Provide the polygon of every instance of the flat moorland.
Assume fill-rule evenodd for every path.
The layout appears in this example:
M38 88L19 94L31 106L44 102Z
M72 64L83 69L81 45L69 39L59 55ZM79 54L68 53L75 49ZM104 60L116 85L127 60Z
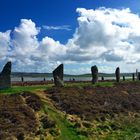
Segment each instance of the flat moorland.
M138 82L123 82L125 83L120 83L116 84L113 86L101 86L99 85L95 87L90 85L80 86L72 86L60 88L53 88L46 90L46 94L53 100L57 107L69 114L75 114L79 116L80 117L84 117L87 119L91 119L96 117L97 116L104 116L109 114L112 115L115 113L119 114L120 113L124 113L126 114L130 112L139 112L140 110L140 83Z

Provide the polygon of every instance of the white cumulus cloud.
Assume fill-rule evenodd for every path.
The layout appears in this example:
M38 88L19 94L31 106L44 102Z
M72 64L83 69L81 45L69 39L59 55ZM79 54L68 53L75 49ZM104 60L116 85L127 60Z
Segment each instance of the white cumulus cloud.
M14 70L19 71L37 71L41 72L52 71L54 67L61 63L69 64L88 63L88 66L96 63L102 71L112 72L110 71L117 66L120 66L123 72L130 70L133 71L140 63L140 19L139 15L132 12L129 8L123 9L100 8L93 10L95 9L76 8L79 15L77 19L78 27L76 28L72 38L68 39L67 43L63 44L47 36L39 40L38 36L41 32L41 28L36 25L31 19L21 19L20 25L11 30L4 32L0 32L0 56L1 60L11 60L14 65ZM69 29L69 26L42 26L48 30L65 30ZM82 69L81 66L77 71L81 69L82 73L89 71L86 67ZM65 70L74 72L76 69Z
M7 57L8 49L10 49L10 45L9 47L10 43L10 33L11 31L10 30L5 32L3 33L4 32L0 32L0 59L5 59Z
M127 63L134 61L135 62L139 61L140 58L138 50L140 49L140 38L139 40L140 35L140 31L138 30L140 27L140 18L137 14L133 14L128 8L126 9L119 9L101 8L94 10L93 9L89 10L88 10L84 8L78 8L77 11L79 14L78 20L79 26L76 30L76 31L73 38L69 40L68 45L70 46L68 52L70 52L74 50L74 49L82 52L84 57L86 53L87 59L101 59L107 61L123 61ZM81 52L77 57L81 57Z

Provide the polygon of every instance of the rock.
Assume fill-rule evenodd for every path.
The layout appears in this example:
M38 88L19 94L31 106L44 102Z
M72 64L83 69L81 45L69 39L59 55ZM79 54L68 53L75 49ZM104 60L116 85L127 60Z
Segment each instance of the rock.
M91 67L92 77L92 82L94 85L97 81L98 83L98 69L96 65Z
M60 64L53 72L54 82L55 86L60 87L64 86L63 77L63 64Z
M125 81L125 76L123 76L123 81Z
M135 81L135 74L133 72L132 76L132 80Z
M136 80L138 80L138 69L136 69Z
M24 77L21 77L21 81L24 82Z
M0 89L10 88L11 86L11 62L7 62L7 63L4 67L1 73L0 74Z
M140 72L138 72L138 79L140 82Z
M121 68L117 67L115 72L116 78L116 82L120 82L120 69Z
M104 81L104 77L102 75L101 80Z

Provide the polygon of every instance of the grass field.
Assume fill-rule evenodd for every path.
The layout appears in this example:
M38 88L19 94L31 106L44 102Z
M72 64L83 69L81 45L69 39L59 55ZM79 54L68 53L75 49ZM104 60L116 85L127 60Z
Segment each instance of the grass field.
M52 87L55 85L52 84L49 84L45 85L37 85L33 86L35 85L31 86L12 86L12 87L8 89L4 89L0 90L1 95L2 94L6 93L4 94L10 94L26 91L31 91L42 90L42 91ZM65 87L69 87L73 86L76 87L91 86L102 86L100 87L108 86L112 86L115 84L112 82L104 82L98 83L94 85L93 85L90 83L84 83L80 82L82 83L71 83L65 84Z
M30 86L12 86L12 87L8 89L4 89L0 90L0 93L3 94L12 94L25 91L34 91L32 92L39 90L43 91L44 90L53 86L52 84L48 85L44 85Z

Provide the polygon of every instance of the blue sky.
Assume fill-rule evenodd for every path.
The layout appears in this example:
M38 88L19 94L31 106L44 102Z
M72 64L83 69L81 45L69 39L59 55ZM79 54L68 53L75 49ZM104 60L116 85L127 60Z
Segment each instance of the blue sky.
M11 60L13 63L13 71L24 71L51 72L55 67L61 63L65 63L65 72L68 73L73 73L73 74L90 72L90 67L96 64L99 68L101 72L113 72L116 66L120 66L123 72L134 71L137 67L140 60L138 56L139 54L139 49L138 42L139 34L134 28L132 32L130 29L134 26L132 21L126 19L122 20L125 15L131 18L135 21L137 27L139 27L140 1L138 0L69 0L0 0L0 39L4 41L0 41L0 49L1 53L0 56L1 60L0 65L1 68L6 61ZM107 10L110 14L110 17L106 17L106 13L102 15L113 22L113 20L116 15L122 15L117 19L115 19L115 24L112 29L115 33L119 32L123 37L117 36L119 42L117 46L114 40L115 36L111 34L112 31L106 34L102 31L109 30L108 25L110 24L108 21L107 26L101 26L100 22L101 23L106 22L101 19L97 19L98 21L97 28L102 29L102 30L94 32L96 28L94 26L95 24L91 26L95 21L94 17L100 17L99 12L103 13ZM116 27L118 23L117 20L121 20L121 25L126 24L130 25L126 32L125 30L118 25L118 29ZM108 45L110 44L104 40L108 35L112 40L112 48ZM123 45L127 45L127 50L122 50L124 49ZM136 54L136 58L133 58L132 53ZM128 59L125 53L128 49ZM97 37L91 38L87 36L96 36L97 33ZM91 21L82 21L86 18ZM38 68L41 62L40 66L48 68ZM127 11L126 8L130 8L130 11ZM54 53L55 57L49 54ZM102 11L101 7L106 7ZM130 40L134 43L129 44ZM92 12L88 11L92 8ZM116 9L119 11L112 11ZM92 52L94 57L91 56ZM86 49L86 43L88 47ZM6 53L2 53L3 50ZM26 66L30 66L27 69ZM85 8L83 9L78 9L79 8ZM134 35L130 37L133 33ZM124 13L123 10L126 10ZM133 68L130 67L133 65ZM28 44L24 43L27 42Z
M129 8L133 11L139 14L140 10L140 1L138 0L1 0L0 3L0 31L6 31L7 29L11 29L13 28L19 24L20 19L32 19L37 25L38 26L46 25L46 24L51 26L70 25L72 30L70 32L58 31L48 31L50 32L43 31L41 37L47 35L61 42L66 42L73 34L77 25L77 18L78 14L76 12L76 8L81 8L94 9L99 7L114 8L122 8L124 7Z

